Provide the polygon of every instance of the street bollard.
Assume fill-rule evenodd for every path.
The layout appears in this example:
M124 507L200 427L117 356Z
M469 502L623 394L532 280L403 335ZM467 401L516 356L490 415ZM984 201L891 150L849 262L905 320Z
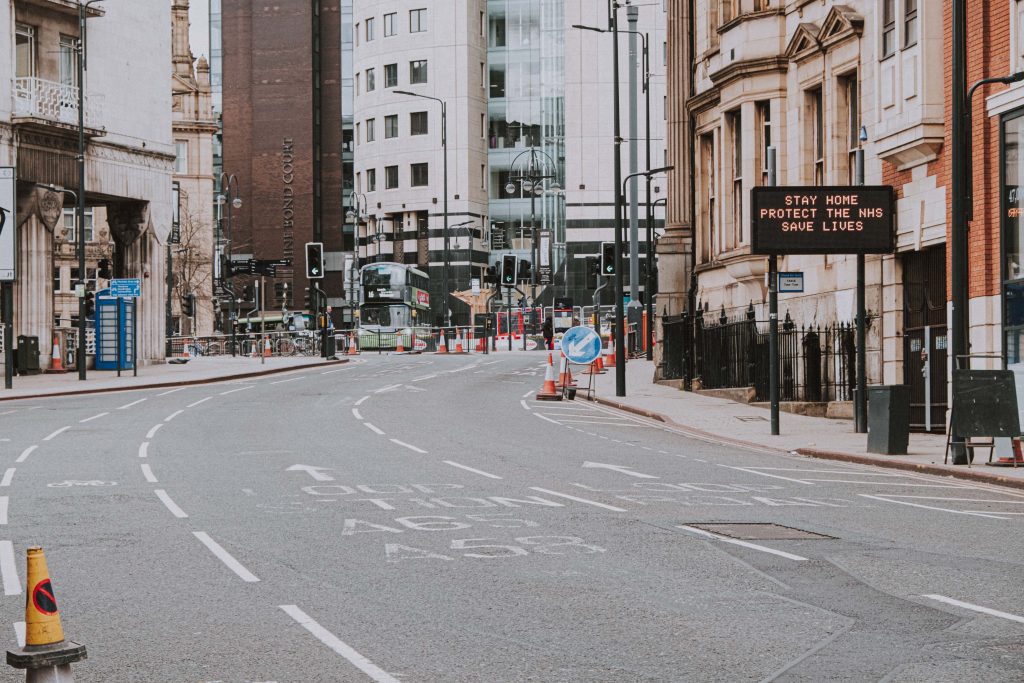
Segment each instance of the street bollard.
M11 667L26 670L26 683L73 683L74 679L70 665L87 657L85 646L65 640L55 595L49 575L43 549L37 546L27 549L27 569L25 621L25 645L15 650L7 650L7 662Z

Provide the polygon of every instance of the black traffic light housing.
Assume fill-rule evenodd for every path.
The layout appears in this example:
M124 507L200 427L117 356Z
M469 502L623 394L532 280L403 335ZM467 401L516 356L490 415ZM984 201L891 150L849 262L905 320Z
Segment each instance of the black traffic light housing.
M517 280L521 282L530 282L532 279L532 262L525 260L519 260L517 276Z
M484 283L491 284L499 284L499 279L497 269L494 265L487 267L485 271L483 279Z
M111 263L109 259L103 258L98 263L98 270L97 274L99 278L107 280L111 279L112 274L110 269Z
M88 318L94 317L95 311L95 293L90 291L85 293L84 302L85 315Z
M246 302L253 302L255 299L255 290L253 284L249 284L244 286L243 291L243 300Z
M182 299L182 313L186 316L191 317L195 315L195 300L196 298L194 293L188 293Z
M585 259L586 265L586 271L588 276L593 277L601 274L601 259L597 257L588 257Z
M516 285L517 275L517 268L519 259L515 255L507 254L502 257L500 280L501 285L510 287Z
M323 242L311 242L306 244L306 275L307 279L320 279L324 278L324 265Z
M600 274L603 276L610 276L615 275L616 269L616 255L614 242L603 242L601 245Z

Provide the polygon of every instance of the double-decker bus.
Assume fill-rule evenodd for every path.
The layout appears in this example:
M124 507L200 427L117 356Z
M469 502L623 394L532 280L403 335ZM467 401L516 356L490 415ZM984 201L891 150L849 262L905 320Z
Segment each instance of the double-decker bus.
M394 348L400 338L406 350L414 348L416 338L425 339L429 336L428 322L430 306L428 275L414 266L390 262L379 262L363 266L360 271L361 291L360 300L359 345L361 349Z

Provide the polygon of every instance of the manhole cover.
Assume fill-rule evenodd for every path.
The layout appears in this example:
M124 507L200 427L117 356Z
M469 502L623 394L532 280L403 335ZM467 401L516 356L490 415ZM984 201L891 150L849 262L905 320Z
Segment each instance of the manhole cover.
M760 416L734 416L737 420L745 422L766 422L767 418Z
M688 526L731 538L743 540L798 540L831 539L834 537L826 535L770 523L689 523Z

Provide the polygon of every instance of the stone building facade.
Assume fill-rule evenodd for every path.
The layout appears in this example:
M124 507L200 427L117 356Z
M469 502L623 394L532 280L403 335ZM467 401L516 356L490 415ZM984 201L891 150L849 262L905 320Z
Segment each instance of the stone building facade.
M14 288L13 334L39 337L43 367L49 364L51 342L56 333L65 332L71 337L78 305L71 293L79 280L94 290L106 286L98 277L99 260L109 259L112 277L140 277L144 294L139 302L138 351L143 363L164 357L164 250L171 223L171 174L174 155L171 139L171 95L164 86L170 54L170 32L148 31L143 27L170 26L170 5L157 3L113 3L87 9L88 36L85 84L78 83L79 35L77 5L61 0L14 0L0 3L0 27L12 46L0 56L0 165L15 167L17 182L18 275ZM86 273L78 273L69 210L74 204L73 194L39 187L44 184L76 192L80 184L77 166L78 95L81 84L85 89L85 130Z

